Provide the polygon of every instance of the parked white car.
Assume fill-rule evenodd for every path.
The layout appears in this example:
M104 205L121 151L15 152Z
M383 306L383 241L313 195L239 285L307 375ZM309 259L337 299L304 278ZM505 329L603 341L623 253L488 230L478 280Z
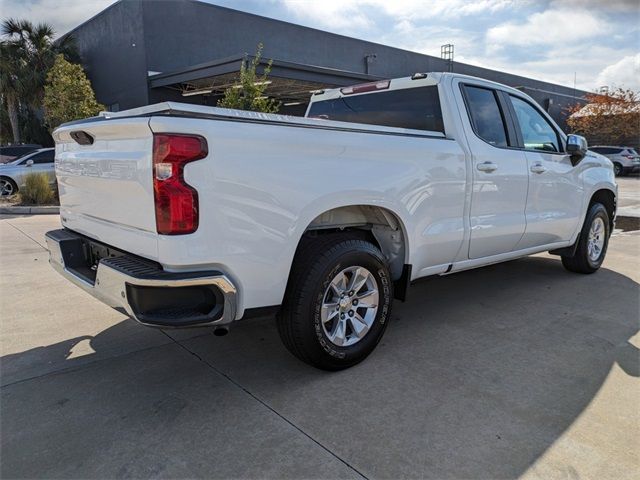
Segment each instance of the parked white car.
M610 161L588 150L584 138L565 134L533 100L518 90L477 78L447 73L429 73L313 94L306 119L166 102L60 126L54 133L63 229L47 233L51 264L66 278L111 306L124 310L141 324L157 327L213 326L221 334L236 320L275 311L282 341L295 356L319 368L334 370L349 367L363 360L378 344L389 322L393 297L405 299L409 282L430 275L444 275L546 251L559 255L568 271L594 273L603 263L615 216L617 189Z
M0 197L7 197L16 194L25 184L26 176L31 173L45 173L48 175L50 184L55 186L56 180L54 166L55 148L43 148L22 156L5 164L0 164Z
M595 146L589 149L606 157L613 163L614 169L615 176L623 176L632 173L640 172L640 156L634 148L621 146Z

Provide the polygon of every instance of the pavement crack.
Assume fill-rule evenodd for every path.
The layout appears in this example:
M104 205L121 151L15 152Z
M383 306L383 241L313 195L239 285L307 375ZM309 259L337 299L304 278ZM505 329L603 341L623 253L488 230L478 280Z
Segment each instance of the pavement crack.
M15 225L13 224L9 221L6 222L6 223L25 236L34 242L42 248L43 250L48 251L48 249L43 245L35 239L19 228Z
M347 467L361 477L362 479L369 480L367 476L327 447L313 437L257 396L235 380L230 376L219 369L196 353L188 348L165 332L161 331L164 334L180 347L190 354L197 358L201 362L216 373L220 375L252 398L285 422L300 433Z

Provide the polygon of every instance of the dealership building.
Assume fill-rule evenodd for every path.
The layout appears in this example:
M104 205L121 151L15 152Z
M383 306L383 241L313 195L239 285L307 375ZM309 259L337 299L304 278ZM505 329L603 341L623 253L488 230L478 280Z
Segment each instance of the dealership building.
M410 75L417 72L453 71L499 82L520 89L535 99L562 127L565 123L566 107L582 101L586 92L563 86L378 44L193 0L166 2L162 1L120 0L68 33L74 37L98 100L110 110L116 111L164 101L176 101L209 105L215 105L222 91L233 83L245 58L256 51L257 44L264 44L262 66L273 59L267 94L282 101L282 113L302 115L312 91L320 89Z

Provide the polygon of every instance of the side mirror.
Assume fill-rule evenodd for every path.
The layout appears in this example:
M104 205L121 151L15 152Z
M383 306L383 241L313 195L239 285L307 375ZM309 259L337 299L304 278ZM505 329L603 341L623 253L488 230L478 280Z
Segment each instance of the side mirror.
M31 167L34 163L35 162L31 159L27 160L25 164L27 167Z
M581 136L572 134L567 137L566 149L567 153L571 156L571 161L574 166L578 164L586 155L588 148L587 140Z

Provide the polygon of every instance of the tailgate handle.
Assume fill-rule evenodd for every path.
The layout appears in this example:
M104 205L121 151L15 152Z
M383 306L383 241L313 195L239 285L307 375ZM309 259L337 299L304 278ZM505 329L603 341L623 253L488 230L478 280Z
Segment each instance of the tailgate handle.
M70 135L78 144L83 145L92 145L94 142L94 137L90 134L84 131L71 131Z

